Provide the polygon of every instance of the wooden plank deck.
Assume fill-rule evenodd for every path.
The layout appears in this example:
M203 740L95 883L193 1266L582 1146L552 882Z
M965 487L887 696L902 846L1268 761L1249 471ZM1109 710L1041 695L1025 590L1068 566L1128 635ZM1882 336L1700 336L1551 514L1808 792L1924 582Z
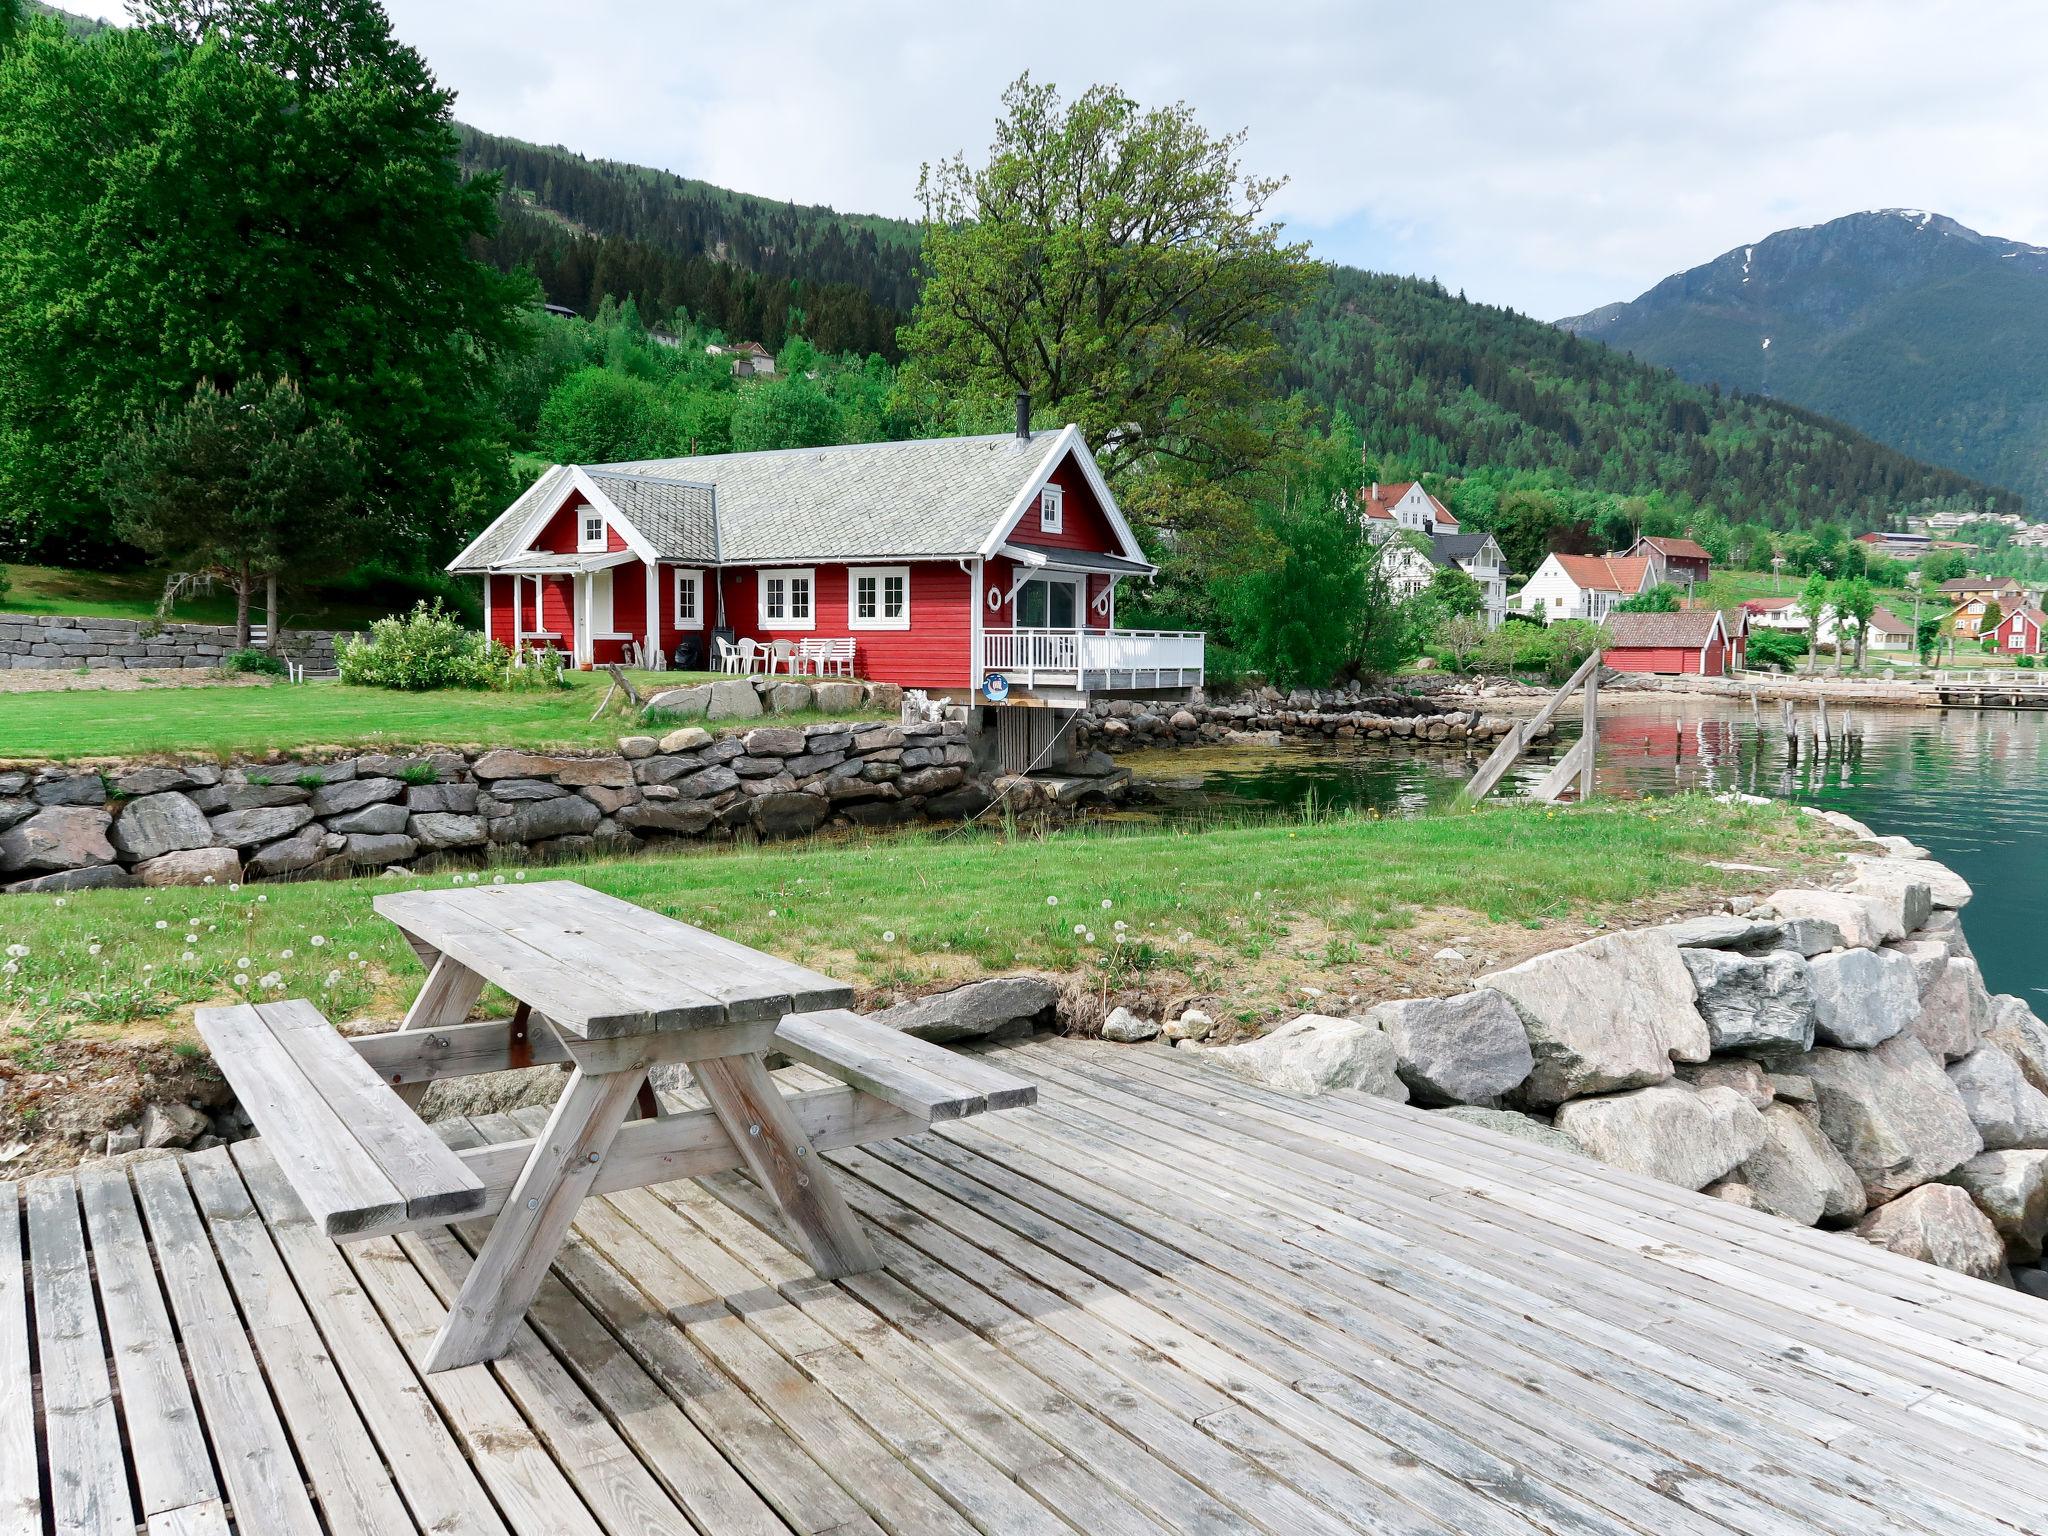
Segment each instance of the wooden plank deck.
M738 1174L590 1199L509 1354L496 1362L424 1377L417 1367L480 1243L480 1229L460 1226L336 1247L303 1212L260 1144L0 1186L0 1535L306 1532L492 1536L831 1536L1560 1533L1959 1536L2048 1531L2048 1305L1400 1106L1343 1095L1305 1101L1240 1084L1174 1052L1060 1041L1012 1047L989 1058L1043 1085L1038 1105L828 1157L885 1268L837 1282L817 1279L778 1229L770 1201ZM459 1146L528 1138L545 1116L527 1112L444 1125Z

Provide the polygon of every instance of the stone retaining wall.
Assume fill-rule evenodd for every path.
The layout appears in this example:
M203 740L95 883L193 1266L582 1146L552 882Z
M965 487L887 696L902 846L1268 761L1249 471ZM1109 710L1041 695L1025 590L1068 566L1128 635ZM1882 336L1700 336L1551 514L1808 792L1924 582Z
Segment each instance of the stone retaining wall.
M142 620L0 613L0 666L17 669L153 669L217 667L236 648L234 627L168 622L150 634ZM286 632L286 652L316 674L334 672L337 638L344 632L294 629Z
M1511 717L1474 708L1446 708L1444 701L1422 695L1300 690L1286 694L1269 689L1225 701L1210 701L1200 695L1186 705L1155 708L1141 702L1121 699L1095 701L1074 731L1077 749L1099 748L1110 752L1177 745L1223 744L1258 735L1317 737L1334 740L1407 741L1419 744L1495 741L1513 725ZM1548 724L1537 733L1537 740L1553 734Z
M1828 817L1869 839L1831 888L1785 890L1760 901L1740 897L1719 914L1598 937L1485 976L1459 996L1393 1000L1348 1020L1309 1014L1249 1043L1208 1048L1209 1019L1194 1013L1164 1025L1166 1037L1259 1082L1309 1093L1344 1086L1424 1106L1806 1225L1840 1227L1901 1253L2048 1295L2048 1276L2039 1267L2048 1230L2048 1029L2021 997L1989 995L1958 916L1972 892L1958 876L1900 839L1879 839L1847 817ZM1138 1039L1163 1033L1159 1024L1113 1017L1105 1038Z
M995 793L976 770L965 723L900 723L892 720L795 726L763 725L716 735L698 726L620 739L616 753L541 753L506 749L361 755L330 761L247 763L115 763L95 772L68 766L0 771L0 879L6 891L51 891L137 884L170 885L348 874L417 861L477 862L491 856L565 858L626 851L671 839L799 836L826 825L871 826L962 818L984 809Z

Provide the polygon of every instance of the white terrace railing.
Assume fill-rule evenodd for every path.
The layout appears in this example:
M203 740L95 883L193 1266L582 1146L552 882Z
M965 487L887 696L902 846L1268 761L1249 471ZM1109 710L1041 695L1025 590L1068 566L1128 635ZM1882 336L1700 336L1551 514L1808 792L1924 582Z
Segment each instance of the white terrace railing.
M1013 686L1048 686L1106 690L1199 687L1204 682L1205 636L1202 632L1110 631L1017 628L984 631L977 674L1002 673Z

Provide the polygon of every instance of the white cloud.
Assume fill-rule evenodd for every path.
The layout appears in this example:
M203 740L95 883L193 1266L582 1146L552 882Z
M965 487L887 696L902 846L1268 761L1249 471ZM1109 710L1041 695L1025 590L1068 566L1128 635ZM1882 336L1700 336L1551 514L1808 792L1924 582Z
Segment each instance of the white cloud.
M1248 166L1293 177L1279 210L1329 258L1436 277L1477 297L1550 317L1637 294L1664 275L1781 228L1876 205L1931 207L1988 232L2048 244L2048 203L2035 172L2048 106L2031 75L2048 39L2048 15L2016 0L1698 0L1684 7L1601 0L1535 5L1472 0L1430 6L1302 0L1251 7L1208 0L1044 0L1024 11L873 0L859 7L804 0L749 8L596 0L569 9L535 0L388 0L398 29L460 94L459 115L488 130L655 165L758 195L910 215L921 161L986 145L1001 88L1023 68L1070 89L1112 79L1143 101L1188 100L1214 129L1249 127ZM78 6L112 16L115 3Z

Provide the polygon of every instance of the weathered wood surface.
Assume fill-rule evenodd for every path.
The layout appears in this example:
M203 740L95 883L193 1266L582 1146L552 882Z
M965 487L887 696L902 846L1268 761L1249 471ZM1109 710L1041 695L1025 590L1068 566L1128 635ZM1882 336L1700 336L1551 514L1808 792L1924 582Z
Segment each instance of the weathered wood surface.
M1411 1109L1339 1094L1308 1101L1248 1086L1172 1051L1056 1040L954 1062L1039 1083L1033 1106L939 1124L907 1140L820 1153L883 1267L836 1281L818 1278L761 1188L742 1172L606 1194L601 1173L501 1359L425 1376L419 1364L489 1242L485 1222L336 1247L309 1219L261 1142L0 1188L0 1531L212 1536L233 1531L540 1536L1168 1533L1565 1533L1972 1536L2048 1531L2048 1308L2025 1297ZM454 1153L472 1161L546 1134L544 1110L438 1126ZM695 1094L670 1101L671 1124L714 1124ZM824 1107L818 1072L798 1066L783 1083Z

